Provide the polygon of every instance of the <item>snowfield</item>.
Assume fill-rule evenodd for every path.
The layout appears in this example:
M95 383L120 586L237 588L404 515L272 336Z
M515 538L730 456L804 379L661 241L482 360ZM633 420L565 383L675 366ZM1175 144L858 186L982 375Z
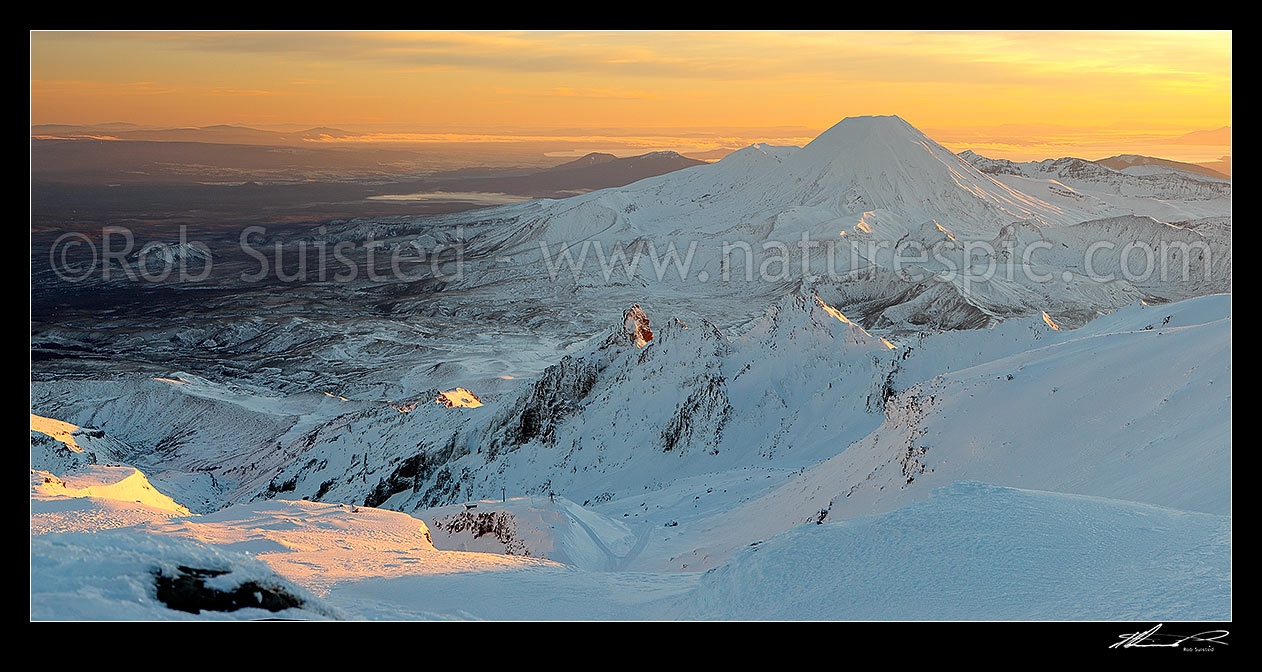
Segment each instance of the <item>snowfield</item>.
M435 547L446 550L476 551L543 558L585 570L604 571L621 569L622 560L633 554L638 538L627 524L585 508L563 497L547 498L522 497L504 501L487 500L418 511L413 514L432 523L430 531Z
M476 271L435 285L390 287L393 313L374 312L382 288L364 284L302 317L258 315L203 324L116 325L93 340L143 353L126 365L107 359L67 362L74 375L43 376L31 384L32 619L517 619L1194 620L1231 618L1231 181L1155 164L1115 169L1076 158L1020 164L946 150L896 116L846 119L803 148L752 145L720 161L562 200L545 199L437 217L340 225L330 235L350 240L370 234L390 245L463 239ZM795 271L774 281L709 282L698 279L763 266L765 249L731 262L714 252L720 240L791 241L805 234L864 250L833 276ZM701 242L688 277L654 274L649 263L628 277L603 278L599 268L549 278L547 251L586 242L609 246ZM1159 247L1184 274L1127 277L1127 244ZM894 251L912 242L939 250L906 273ZM975 270L1015 263L1016 275L979 278ZM800 251L785 266L820 260L816 252ZM69 329L43 334L64 344L76 339Z
M743 550L728 564L707 573L676 615L688 618L901 620L911 616L931 620L1230 620L1230 518L1107 499L1006 488L976 482L962 482L935 492L930 499L885 513L818 525L805 525Z
M129 543L181 539L259 562L321 606L284 617L542 619L1217 619L1230 617L1230 417L1214 410L1230 406L1230 296L1219 295L1156 307L1137 303L1075 330L1054 329L1042 319L1008 321L992 329L949 332L890 347L812 301L790 302L719 352L729 357L744 344L789 376L812 370L837 381L825 363L860 360L892 379L920 380L891 396L852 430L820 424L820 448L812 450L804 419L788 410L792 388L815 389L812 377L766 397L762 411L742 411L755 419L713 454L710 432L686 433L668 450L609 433L591 460L575 450L569 477L546 485L583 496L608 487L583 505L535 486L532 467L550 448L534 439L477 469L500 475L482 488L537 492L501 502L488 496L430 509L414 506L415 485L380 502L405 514L357 504L264 499L197 516L155 490L134 467L84 467L65 478L32 472L32 539L75 539L74 563L52 563L33 575L33 599L73 600L63 589L113 571L117 546L105 546L99 558L83 535L127 531ZM654 399L689 359L715 355L712 331L660 329L650 346L622 340L611 338L619 355L600 373L641 394L640 418L674 417ZM151 596L116 612L109 604L138 592L162 565L159 555L118 575L116 593L86 595L84 604L58 612L32 608L36 618L158 618ZM756 446L753 429L768 424L768 408L782 409L776 427L795 427L803 442L740 456L738 445ZM598 424L559 419L555 432L615 431L619 414ZM582 412L596 418L605 402L625 411L631 399L595 396ZM433 413L483 413L481 422L493 421L498 411L429 405ZM869 371L858 391L879 397L883 380ZM622 440L636 447L615 460L609 448ZM861 403L838 388L833 397L842 407ZM686 416L690 425L716 416L700 409ZM831 450L824 436L856 438ZM221 616L260 617L244 608Z
M182 539L130 531L52 534L31 537L31 619L36 620L232 620L268 618L326 619L343 617L335 609L268 569L266 565L249 556ZM173 609L159 599L155 585L157 575L177 577L183 568L219 573L208 582L223 591L241 586L283 592L301 601L301 605L273 611L256 605L233 611L201 610L195 612Z

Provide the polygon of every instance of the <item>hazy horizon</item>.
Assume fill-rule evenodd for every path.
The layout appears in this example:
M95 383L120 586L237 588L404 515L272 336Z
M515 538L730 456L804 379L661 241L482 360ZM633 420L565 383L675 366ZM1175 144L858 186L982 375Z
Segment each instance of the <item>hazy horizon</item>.
M32 32L31 37L31 123L83 126L125 122L163 129L228 125L283 130L329 127L356 132L356 138L325 138L326 143L502 142L561 141L571 153L583 148L626 154L663 150L697 153L761 142L800 146L845 117L896 113L954 152L971 149L988 156L1021 161L1072 156L1095 159L1121 154L1138 154L1194 163L1212 162L1231 154L1231 32L1167 31L1163 32L869 31L842 32L684 31L455 31L447 32Z
M230 128L289 133L323 129L348 132L346 136L302 139L309 146L379 146L402 147L433 144L554 143L568 148L544 152L545 156L556 158L578 157L594 151L624 157L656 151L675 151L685 155L719 154L757 143L804 146L826 129L772 127L764 129L597 129L585 134L566 134L564 129L515 129L493 128L480 132L470 128L444 129L375 128L359 124L247 124L239 123L155 125L121 121L86 124L32 123L32 129L41 126L64 126L75 129L102 128L99 139L138 140L108 134L108 129L123 132L194 130ZM1175 136L1155 134L1122 146L1111 142L1048 144L1041 153L1038 149L1016 150L979 132L970 138L967 131L926 130L929 136L961 139L938 141L953 151L972 150L991 158L1025 161L1061 158L1067 156L1096 160L1123 154L1143 155L1191 163L1212 163L1231 156L1231 126L1212 129L1202 129ZM32 137L49 138L58 134L32 133ZM229 140L206 139L199 141L225 143Z

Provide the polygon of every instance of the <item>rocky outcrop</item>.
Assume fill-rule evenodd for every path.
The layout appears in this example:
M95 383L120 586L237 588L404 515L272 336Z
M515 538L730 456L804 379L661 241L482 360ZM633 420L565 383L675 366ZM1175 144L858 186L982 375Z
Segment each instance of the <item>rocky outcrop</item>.
M505 406L493 422L493 437L489 443L490 460L504 450L510 450L535 440L550 443L554 442L556 426L578 408L591 390L596 381L598 370L597 364L585 358L566 356L558 363L547 368L518 403Z
M661 437L663 448L667 452L690 445L704 445L710 451L715 453L731 409L726 389L726 381L722 376L704 375L695 379L691 392L684 402L678 406L662 431Z
M524 540L517 537L516 520L512 513L505 511L492 511L482 512L466 510L434 521L435 528L454 535L468 532L474 540L489 535L504 545L504 553L510 555L529 556L531 553Z
M643 347L654 338L653 334L650 328L650 321L647 315L637 303L624 313L624 329L630 341L638 347Z
M247 608L263 609L272 612L303 608L305 601L281 586L247 580L228 590L206 584L211 579L223 584L225 575L231 575L229 571L178 566L174 572L168 573L160 569L153 572L157 599L171 609L199 615L203 611L229 612Z

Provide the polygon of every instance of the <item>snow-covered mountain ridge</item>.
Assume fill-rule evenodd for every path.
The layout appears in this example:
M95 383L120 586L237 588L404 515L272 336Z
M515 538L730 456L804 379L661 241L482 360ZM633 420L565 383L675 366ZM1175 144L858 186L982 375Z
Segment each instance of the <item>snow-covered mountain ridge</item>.
M413 236L447 236L449 242L462 241L470 259L463 276L449 281L456 312L475 311L509 285L519 300L549 307L572 297L606 313L624 308L648 292L669 313L710 315L722 329L730 329L758 316L748 307L772 303L793 291L820 293L869 328L900 329L977 327L1008 317L1049 313L1075 325L1140 298L1170 300L1230 290L1229 229L1195 228L1200 237L1160 224L1230 217L1230 183L1203 176L1134 176L1076 159L1050 163L1047 174L1030 169L1030 177L978 169L897 117L862 117L843 120L802 149L750 146L714 163L560 201L536 201L424 221L352 224L335 234L340 239L376 238L404 246ZM1186 283L1181 276L1140 284L1125 278L1085 278L1087 250L1098 244L1116 251L1137 243L1157 255L1173 244L1210 248L1209 273ZM647 262L632 270L597 262L621 249L663 260L672 244L689 262L682 278L673 265L663 273ZM939 253L943 237L950 237L949 266L902 261ZM1030 232L1020 249L1006 249L1016 229ZM546 317L540 329L565 331L574 327ZM1051 242L1056 250L1028 246L1034 239ZM567 264L566 253L587 264ZM1151 221L1147 230L1131 222Z
M369 265L364 242L372 240L381 278L261 285L236 278L258 270L253 261L214 250L216 292L184 292L200 309L171 320L134 319L129 309L38 327L34 346L53 366L87 379L108 377L97 370L118 358L156 378L177 370L207 379L280 393L325 392L348 398L401 402L432 387L500 390L506 380L534 376L605 326L605 316L637 303L653 303L662 314L703 315L725 330L737 329L789 294L818 294L870 330L891 332L982 327L1012 316L1050 315L1073 326L1138 299L1166 301L1230 290L1230 183L1199 175L1137 176L1073 159L1054 166L1055 172L979 170L897 117L855 117L840 122L803 148L752 145L714 162L566 199L544 199L450 215L336 223L297 236L276 234L264 239L294 260L302 245L350 243L361 271ZM1110 245L1114 256L1133 243L1142 243L1131 264L1142 272L1146 253L1161 261L1163 246L1193 244L1210 250L1208 277L1134 280L1087 278L1087 251L1097 244ZM391 276L389 254L397 253L406 277ZM1024 231L1020 250L1005 249L1014 230ZM121 275L101 291L120 291Z
M441 243L463 249L463 274L266 289L216 285L216 311L198 320L50 329L50 372L31 383L33 616L109 614L161 617L167 604L146 592L154 581L203 582L210 600L235 599L256 584L278 591L231 614L319 618L1220 618L1230 610L1231 420L1231 183L1173 173L1131 173L1076 160L1012 165L949 152L897 117L847 118L802 149L753 145L715 162L572 198L535 201L445 216L331 226L330 240L375 240L411 256ZM690 258L663 273L649 261L622 275L595 264L555 274L558 250L662 251L673 244ZM828 247L796 247L807 237L841 250L829 269ZM746 243L749 253L722 254L723 243ZM82 599L61 611L43 601ZM1128 594L1103 593L1112 577Z
M789 492L811 483L816 474L831 474L837 464L851 470L854 477L820 476L828 492L785 506L748 504L752 516L787 528L826 510L831 519L856 500L847 483L862 485L879 464L892 471L882 502L894 493L952 477L930 461L937 453L887 453L890 439L905 443L925 427L925 417L994 424L998 440L1024 434L983 410L943 410L962 402L971 402L979 392L953 392L950 381L990 361L992 370L978 369L975 383L994 387L993 393L1027 403L1033 393L1021 371L1033 364L1007 362L1011 357L1082 364L1084 375L1098 375L1101 358L1128 357L1177 367L1182 360L1227 363L1229 295L1146 307L1139 303L1075 330L1056 329L1042 318L1008 320L991 329L922 334L899 342L877 338L814 297L793 297L735 338L700 319L655 325L655 339L638 348L624 323L591 340L590 348L551 367L538 379L471 409L428 402L403 413L387 405L348 412L298 435L276 452L272 462L227 461L216 476L232 502L259 497L355 502L410 512L469 500L496 498L503 492L545 497L553 492L631 523L654 517L644 506L627 507L637 493L665 493L695 479L738 480L729 487L752 499L801 469ZM1038 486L1224 513L1227 504L1211 504L1223 479L1228 442L1223 424L1206 434L1205 484L1198 498L1155 498L1161 475L1144 476L1145 461L1133 478L1145 492L1118 491L1112 476L1103 490L1074 490L1066 481L1034 482ZM1048 422L1079 414L1125 392L1134 397L1129 381L1097 388L1081 401L1061 382L1074 376L1063 363L1047 371L1055 378L1038 394L1082 405L1066 409L1045 405ZM1207 406L1159 403L1165 414L1188 414L1187 421L1170 416L1165 422L1191 422L1226 402L1213 396L1199 396ZM1056 463L1083 465L1084 457L1062 459L1021 438L1019 444ZM1151 355L1137 344L1176 348L1182 359ZM1151 426L1147 421L1133 428L1119 420L1119 436L1131 437ZM1069 441L1082 449L1113 439L1087 437ZM1164 388L1150 383L1142 385L1142 400ZM1185 337L1199 347L1219 347L1213 354L1179 344ZM732 514L722 512L707 518L710 527ZM1050 464L1036 469L1045 479L1056 473ZM1225 369L1212 378L1224 393ZM747 479L752 473L771 477L770 482ZM1129 359L1117 360L1120 371L1130 370ZM863 459L868 441L877 452ZM764 529L746 522L737 524L746 530ZM1061 350L1085 353L1065 359Z
M1057 329L1042 319L1009 320L991 329L954 331L887 344L808 297L788 301L746 332L730 339L708 325L667 323L641 348L623 323L592 340L590 382L557 371L516 394L472 408L424 404L405 414L393 409L353 412L321 431L311 448L294 455L293 465L327 462L323 470L293 472L295 484L272 502L243 503L185 522L165 511L91 509L102 525L123 524L144 535L187 536L236 549L255 548L287 580L332 598L342 612L436 617L457 605L432 593L476 595L477 577L529 571L531 590L554 591L559 584L547 561L500 554L543 556L584 568L563 604L626 603L635 592L604 572L649 571L636 585L662 598L607 617L787 618L922 617L942 618L1223 617L1229 593L1224 551L1229 524L1230 417L1212 410L1229 406L1230 297L1225 295L1156 306L1137 303L1077 329ZM475 450L448 463L415 442L427 436L497 436L521 417L505 411L547 390L578 398L548 418L553 430L491 454ZM915 589L880 589L907 602L865 600L881 581L860 571L839 585L819 568L884 556L942 564L937 580ZM404 516L350 504L392 478L406 486L379 503L423 519L438 551L407 551L410 570L391 559L394 550L417 544ZM1016 581L1018 574L1042 595L1037 609L1012 592L1003 600L958 601L961 585ZM557 617L540 603L467 602L491 617ZM1121 602L1089 587L1104 576L1146 589ZM917 530L915 547L937 549L921 557L880 531L890 526ZM716 416L714 404L688 404L700 390L718 390L735 411ZM56 498L38 506L42 535L60 528ZM1104 533L1109 549L1095 564L1064 561L1099 542ZM693 430L668 447L655 431L681 419ZM312 555L334 535L356 551ZM458 567L481 568L456 584L434 583ZM1155 594L1197 594L1181 607L1164 607ZM345 476L318 498L307 493L339 470ZM679 583L669 573L713 569L698 580ZM447 492L447 508L416 508ZM968 540L985 538L1005 550L992 553ZM1033 528L1056 536L1037 542L1021 531ZM390 594L374 587L388 576L398 577ZM499 503L499 492L534 493ZM996 485L951 486L972 479ZM1135 557L1157 557L1160 562L1134 564ZM1190 570L1204 583L1181 582ZM914 596L934 595L931 608ZM280 501L302 497L329 503Z

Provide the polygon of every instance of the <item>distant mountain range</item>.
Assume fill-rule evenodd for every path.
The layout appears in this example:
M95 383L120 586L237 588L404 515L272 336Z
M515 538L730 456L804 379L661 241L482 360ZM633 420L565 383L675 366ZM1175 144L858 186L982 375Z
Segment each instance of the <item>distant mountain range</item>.
M558 198L621 185L708 162L671 151L659 151L623 158L597 151L556 166L547 166L546 146L536 142L509 149L494 144L458 142L433 144L325 143L320 139L357 137L355 133L338 128L318 127L285 133L226 124L196 128L153 128L113 123L89 126L50 124L32 126L32 175L38 180L91 184L137 184L253 181L265 183L318 179L335 181L350 178L397 176L405 181L381 192L433 189L438 191L497 192L534 197ZM452 170L444 167L463 164L467 167Z
M661 175L692 166L705 165L706 161L685 157L673 151L658 151L636 156L621 158L605 153L593 152L577 159L547 169L521 174L498 174L479 176L469 176L469 171L456 171L439 176L436 182L444 191L499 192L544 197L561 197L606 188L624 186L646 178Z
M279 146L301 146L311 148L313 142L330 139L352 139L362 134L337 128L323 126L294 131L277 131L223 124L198 127L164 128L116 122L91 125L41 124L31 126L31 138L45 139L68 139L85 138L127 141L170 142ZM1120 154L1094 162L1120 171L1132 166L1164 166L1230 180L1231 170L1230 156L1223 156L1217 162L1187 163L1156 157L1127 154ZM613 177L621 172L638 175L637 179L670 171L641 173L625 163L610 166L600 173L605 177L590 180L595 185L591 189L625 185L630 182ZM674 164L683 167L718 160L735 151L729 147L673 155ZM616 161L629 161L640 157L620 159L609 153L593 152L573 161L556 166L556 170L584 169ZM1194 133L1183 138L1190 138L1198 135L1231 133L1228 128ZM662 166L670 165L669 161L654 160Z
M1207 175L1224 179L1230 179L1230 156L1225 156L1217 162L1202 164L1187 163L1154 157L1127 154L1123 154L1095 161L1095 163L1117 170L1124 170L1136 166L1156 166L1175 169Z

